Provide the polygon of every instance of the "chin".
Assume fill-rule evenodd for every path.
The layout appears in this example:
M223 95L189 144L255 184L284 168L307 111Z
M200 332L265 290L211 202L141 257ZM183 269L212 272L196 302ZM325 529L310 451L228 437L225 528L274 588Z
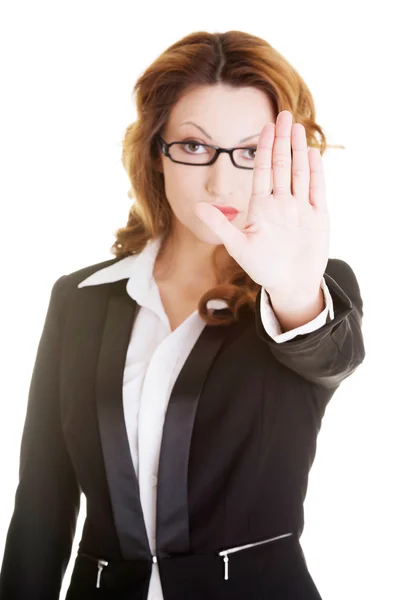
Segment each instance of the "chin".
M213 246L217 245L221 245L222 243L221 239L214 233L204 224L197 227L195 231L193 232L196 237L203 242Z

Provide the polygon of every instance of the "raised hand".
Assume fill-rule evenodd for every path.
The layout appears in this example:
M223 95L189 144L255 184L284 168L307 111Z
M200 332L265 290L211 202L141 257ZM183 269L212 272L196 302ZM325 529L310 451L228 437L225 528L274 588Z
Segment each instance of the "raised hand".
M330 221L326 200L326 193L321 154L317 148L308 149L305 128L299 123L292 124L292 114L286 109L278 114L276 125L268 122L261 132L257 148L253 175L252 192L249 204L246 226L242 231L237 228L215 207L203 202L197 203L195 210L197 215L220 239L229 253L254 281L264 287L270 294L279 295L298 293L305 296L317 293L329 258ZM272 168L274 189L270 193ZM291 155L291 146L293 150L293 166Z

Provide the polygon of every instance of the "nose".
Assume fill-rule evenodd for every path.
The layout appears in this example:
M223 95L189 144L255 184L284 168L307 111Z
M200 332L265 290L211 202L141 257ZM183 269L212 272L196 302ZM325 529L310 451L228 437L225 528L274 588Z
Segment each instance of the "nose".
M232 162L228 153L220 153L216 161L207 167L207 190L213 195L220 197L232 195L234 190L237 185L235 185L235 172L239 171Z

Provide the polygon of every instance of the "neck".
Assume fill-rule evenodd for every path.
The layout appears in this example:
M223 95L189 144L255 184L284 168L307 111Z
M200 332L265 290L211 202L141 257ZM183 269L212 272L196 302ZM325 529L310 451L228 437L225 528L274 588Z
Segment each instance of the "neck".
M212 257L215 247L191 236L187 235L179 238L171 238L161 247L154 266L153 275L157 283L196 293L200 291L202 292L217 285L217 278L213 269Z

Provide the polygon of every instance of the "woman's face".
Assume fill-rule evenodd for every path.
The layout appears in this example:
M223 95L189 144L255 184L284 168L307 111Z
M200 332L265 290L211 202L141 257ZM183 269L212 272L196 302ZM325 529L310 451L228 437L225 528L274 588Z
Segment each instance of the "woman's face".
M266 94L257 89L250 87L236 89L222 83L210 86L201 86L186 92L175 105L165 126L161 132L163 139L167 142L194 140L199 144L211 144L226 148L237 147L256 147L262 130L266 123L276 121L272 104ZM221 153L213 165L205 166L194 166L175 163L161 153L162 169L164 174L165 192L175 218L174 228L176 233L183 227L201 241L215 245L221 244L220 240L197 216L194 211L195 203L202 202L233 206L240 212L230 223L239 229L245 229L248 206L252 189L253 170L236 168L227 153ZM193 153L206 153L204 148L190 145L186 148ZM254 156L250 149L245 156ZM249 137L244 143L240 141Z

